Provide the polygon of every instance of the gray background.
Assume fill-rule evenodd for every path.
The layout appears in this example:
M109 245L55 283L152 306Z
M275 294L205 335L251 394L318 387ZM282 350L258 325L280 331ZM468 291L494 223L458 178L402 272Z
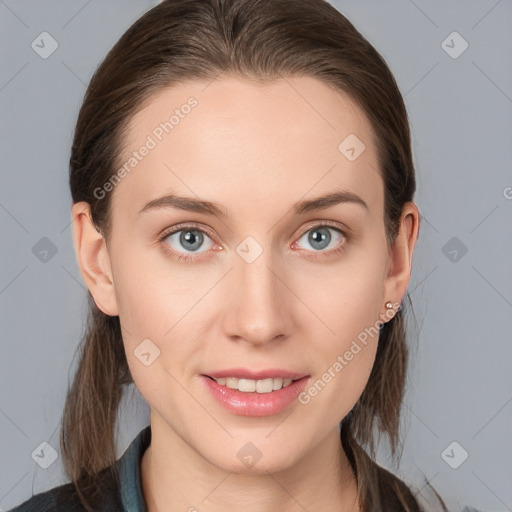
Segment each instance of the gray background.
M512 68L512 1L449 1L403 0L373 1L332 1L385 56L404 95L410 115L418 182L415 200L423 216L410 288L418 325L411 324L412 362L403 420L404 448L400 468L392 467L385 444L379 447L379 462L420 487L422 472L452 506L468 504L490 512L512 510L512 377L509 369L512 351L509 321L512 316ZM35 1L0 0L0 145L1 149L0 222L1 230L0 262L1 368L0 405L0 508L6 510L34 494L64 482L59 457L48 469L42 469L30 455L44 441L58 451L59 423L67 386L76 365L75 352L83 330L86 308L86 289L77 266L72 244L68 163L72 133L83 94L94 69L126 28L156 1L130 0ZM123 402L120 421L119 456L148 420L148 406L133 386ZM30 45L45 30L59 43L56 52L43 60ZM457 463L464 448L470 455L456 470L449 466L441 454L454 440L459 444L449 456ZM50 239L57 252L41 261L40 244L43 237ZM463 39L445 38L456 30L469 45L458 58L453 58L463 47Z

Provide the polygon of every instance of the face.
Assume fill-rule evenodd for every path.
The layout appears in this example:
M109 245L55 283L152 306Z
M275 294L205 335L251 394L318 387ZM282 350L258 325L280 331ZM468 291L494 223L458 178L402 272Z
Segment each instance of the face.
M155 96L132 118L127 131L118 182L103 189L112 195L112 235L104 261L110 284L91 283L91 290L101 310L120 317L128 362L136 385L151 407L152 419L168 426L204 459L234 472L248 469L239 451L244 448L263 454L257 470L275 471L288 467L332 433L363 392L375 359L378 326L388 300L399 302L407 286L408 268L399 276L391 272L393 255L387 248L384 227L384 185L378 169L373 130L362 111L349 97L310 77L291 77L259 86L227 76L209 83L192 82L167 89ZM235 391L207 377L226 370L230 376L260 377L259 391L280 382L268 379L290 371L295 382L280 390L262 393ZM252 381L227 380L233 385L251 389ZM325 195L333 200L315 201Z

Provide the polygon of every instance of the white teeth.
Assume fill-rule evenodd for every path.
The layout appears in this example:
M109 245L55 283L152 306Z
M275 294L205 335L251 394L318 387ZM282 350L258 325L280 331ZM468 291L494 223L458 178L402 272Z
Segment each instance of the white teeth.
M244 378L240 379L232 377L225 378L220 378L214 379L218 383L232 389L236 389L243 392L269 393L288 386L292 383L292 379L288 378L270 378L258 380L246 379Z

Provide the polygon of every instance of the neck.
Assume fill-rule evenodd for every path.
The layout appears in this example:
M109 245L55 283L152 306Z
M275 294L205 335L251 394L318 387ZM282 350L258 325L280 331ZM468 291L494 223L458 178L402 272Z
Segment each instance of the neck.
M152 421L152 435L151 444L144 453L141 464L141 474L142 486L148 512L173 512L177 511L200 512L233 512L242 509L246 512L260 512L278 509L282 512L294 512L301 510L329 512L333 511L359 512L356 480L340 441L338 428L331 431L317 446L289 468L273 473L243 474L230 472L220 468L204 458L182 439L166 424L160 419L155 426Z

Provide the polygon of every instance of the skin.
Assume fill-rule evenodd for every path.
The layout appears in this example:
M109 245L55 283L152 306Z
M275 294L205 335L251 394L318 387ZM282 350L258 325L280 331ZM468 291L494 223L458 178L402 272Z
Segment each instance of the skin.
M134 117L128 126L124 157L140 147L160 122L193 95L199 103L115 188L112 194L112 237L107 243L92 224L87 203L75 203L72 208L74 244L81 273L99 308L106 314L120 316L127 358L134 382L151 407L152 443L142 458L142 485L149 511L335 511L357 511L356 483L339 438L339 423L358 400L369 378L377 347L376 335L307 405L296 402L279 414L266 417L241 416L223 409L205 390L199 374L240 366L257 370L274 367L306 372L314 384L349 347L358 334L384 317L386 301L400 303L410 279L412 257L419 226L419 214L414 202L404 205L398 238L391 251L387 248L384 227L384 185L378 169L373 130L362 110L347 96L310 77L290 77L259 85L224 75L211 83L193 81L158 92ZM208 214L168 208L137 214L148 202L169 192L219 203L231 214L223 220ZM368 209L350 202L299 215L292 213L294 203L335 191L344 189L358 195L368 204ZM179 243L179 234L156 242L163 231L185 221L210 230L197 252ZM355 134L367 147L355 161L349 161L337 148L348 134ZM235 252L240 243L250 234L264 250L256 260L249 264ZM147 337L160 349L160 355L147 367L134 354L135 348ZM324 221L335 222L327 248L308 240L308 234ZM256 464L248 468L236 454L249 441L263 454ZM196 258L188 262L165 253L164 246Z

